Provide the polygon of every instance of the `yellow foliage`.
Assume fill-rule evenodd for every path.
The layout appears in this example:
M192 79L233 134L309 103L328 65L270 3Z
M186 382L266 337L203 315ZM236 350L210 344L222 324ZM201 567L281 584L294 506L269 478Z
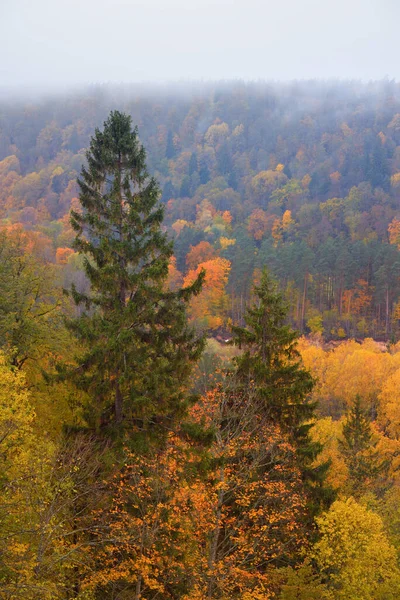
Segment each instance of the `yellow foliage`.
M180 219L179 219L172 224L172 228L178 236L180 234L184 227L190 226L189 225L189 224L186 220Z
M379 400L378 421L393 438L400 439L400 369L398 369L384 381L379 396Z
M10 470L14 473L21 467L21 461L25 463L27 459L26 449L33 440L32 426L35 417L35 413L31 405L24 374L19 371L11 369L6 363L4 356L0 353L0 446L2 469L3 475Z
M388 227L389 239L390 243L396 245L400 248L400 220L395 217L391 222Z
M335 489L343 489L348 480L348 469L341 453L340 453L338 441L341 437L343 423L342 420L337 421L333 421L331 417L326 417L317 421L311 431L313 441L319 442L323 445L323 449L317 460L317 464L322 464L329 460L332 463L327 475L327 483Z
M221 123L219 124L215 124L210 126L204 136L206 141L209 145L214 146L220 144L229 134L229 125L226 123Z
M361 393L361 397L364 407L369 409L378 405L379 395L389 376L400 367L399 355L383 351L377 343L370 339L366 339L361 345L352 340L343 342L333 350L326 351L303 340L299 346L303 361L306 366L317 380L317 384L313 392L315 400L320 401L320 407L323 413L334 416L341 415L346 408L351 406L356 396Z
M220 245L222 250L224 250L228 247L235 244L236 243L236 239L233 238L221 237L219 241L220 241Z
M322 574L326 576L330 585L335 589L335 600L375 600L379 598L398 598L400 594L400 573L398 568L395 548L391 546L385 534L381 517L356 502L352 497L344 501L336 501L327 513L316 519L321 536L320 540L315 544L313 556Z
M286 231L294 224L294 220L292 219L292 215L290 210L286 210L283 215L282 218L282 228L285 232Z

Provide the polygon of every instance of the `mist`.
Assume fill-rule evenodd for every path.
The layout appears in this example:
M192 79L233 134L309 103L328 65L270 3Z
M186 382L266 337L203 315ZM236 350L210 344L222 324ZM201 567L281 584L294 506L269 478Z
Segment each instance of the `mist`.
M338 0L334 4L317 0L284 0L280 2L251 0L234 3L227 0L169 0L81 0L57 1L3 0L0 7L0 48L3 58L0 68L0 87L10 90L63 90L88 84L217 80L233 80L352 79L366 81L385 78L400 79L398 56L400 46L397 27L400 10L396 0Z

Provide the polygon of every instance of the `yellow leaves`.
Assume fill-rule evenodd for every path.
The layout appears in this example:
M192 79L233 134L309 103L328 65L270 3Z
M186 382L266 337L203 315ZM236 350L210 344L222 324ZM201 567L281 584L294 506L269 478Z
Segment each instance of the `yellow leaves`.
M229 126L227 123L223 122L224 123L214 124L210 126L204 136L205 140L208 144L212 146L216 146L225 140L229 133Z
M292 218L292 214L290 210L286 210L283 215L282 218L282 227L283 231L287 231L294 225L294 221Z
M390 545L385 535L381 518L356 502L352 497L344 501L336 501L328 512L316 520L320 531L321 537L314 547L313 556L322 572L337 591L336 600L375 600L381 592L382 587L389 583L395 596L400 593L400 574L397 566L396 553L394 547Z
M4 356L0 353L0 449L3 463L2 468L3 474L6 467L14 470L18 467L20 460L24 460L24 453L33 440L32 427L35 416L27 389L24 374L19 371L13 370L6 364Z
M400 369L398 369L384 381L379 396L379 400L378 421L393 438L400 439Z
M313 392L314 398L320 401L322 410L327 414L340 414L344 406L350 406L358 394L362 394L362 401L366 409L376 405L378 401L378 396L389 376L400 367L398 355L382 351L381 347L373 340L366 339L361 345L352 340L343 342L331 351L324 351L321 347L302 340L299 347L303 362L317 380L317 384Z
M175 232L177 236L181 233L184 228L185 227L189 226L189 222L183 219L179 219L172 224L172 228Z
M388 227L389 240L391 244L396 245L399 249L400 247L400 220L395 217L394 217Z
M9 545L8 548L9 552L14 555L14 556L19 558L23 557L26 553L29 547L30 546L26 543L21 543L16 541L12 541Z
M267 201L272 191L286 184L288 179L282 170L265 170L267 171L262 171L252 178L251 183L251 189L256 198L261 201Z
M343 489L348 481L348 470L342 454L340 453L338 441L341 437L342 432L343 420L335 421L330 417L318 419L311 430L311 434L313 441L320 442L323 446L322 451L318 457L316 464L323 464L327 461L331 461L331 467L328 472L327 477L327 483L335 489Z
M219 241L220 241L220 245L222 250L224 250L230 246L234 245L236 243L236 239L224 237L222 236Z

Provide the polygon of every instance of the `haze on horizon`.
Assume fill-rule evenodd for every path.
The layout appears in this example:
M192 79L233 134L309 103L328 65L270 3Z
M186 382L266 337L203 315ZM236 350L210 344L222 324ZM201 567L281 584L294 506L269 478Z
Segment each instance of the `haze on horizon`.
M385 78L400 80L398 23L400 12L399 0L338 0L334 3L317 0L281 0L281 2L262 0L110 0L1 0L0 5L0 49L3 59L0 65L0 87L13 89L66 87L94 83L113 83L243 79L247 80L344 79L374 80Z

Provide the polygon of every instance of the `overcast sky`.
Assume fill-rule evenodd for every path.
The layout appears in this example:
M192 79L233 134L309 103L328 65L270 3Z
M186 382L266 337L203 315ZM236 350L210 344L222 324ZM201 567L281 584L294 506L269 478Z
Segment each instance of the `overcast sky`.
M400 39L399 32L400 0L83 0L0 0L0 87L65 85L88 83L215 79L266 79L353 78L366 80L387 77L400 80Z

